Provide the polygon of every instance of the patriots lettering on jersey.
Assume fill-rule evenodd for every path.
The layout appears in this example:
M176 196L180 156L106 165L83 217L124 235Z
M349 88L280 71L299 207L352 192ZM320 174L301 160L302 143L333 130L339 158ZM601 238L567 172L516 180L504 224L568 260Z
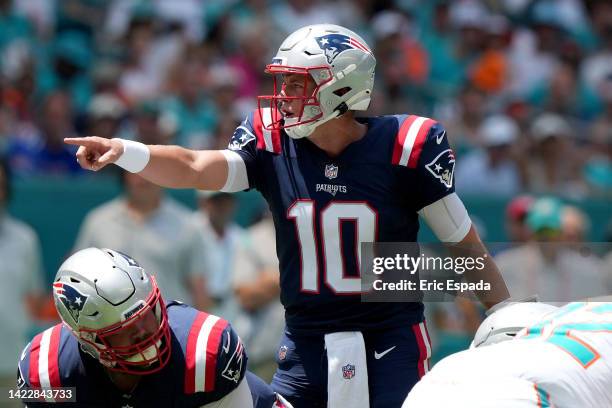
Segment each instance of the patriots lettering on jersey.
M343 185L327 184L316 183L316 191L318 192L322 192L320 191L326 192L334 196L339 192L342 193L347 193L347 186Z
M451 188L453 184L453 178L455 162L455 157L452 149L446 149L435 157L431 162L426 165L427 170L444 185L448 188Z
M247 128L241 124L235 131L230 140L228 147L231 150L240 150L250 142L256 140L256 136Z

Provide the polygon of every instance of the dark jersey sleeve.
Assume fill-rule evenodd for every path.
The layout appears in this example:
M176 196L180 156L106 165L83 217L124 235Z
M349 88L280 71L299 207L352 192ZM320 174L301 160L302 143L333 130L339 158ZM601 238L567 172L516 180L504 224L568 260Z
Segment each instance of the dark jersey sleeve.
M442 125L436 122L432 125L423 142L416 166L417 175L420 192L416 208L420 209L454 192L455 191L454 180L455 156L453 150L450 148L446 132Z
M236 389L245 376L246 371L247 359L246 352L241 340L230 324L220 318L217 322L224 328L217 334L214 326L211 331L207 341L208 346L212 343L217 345L213 348L206 347L201 349L201 359L207 361L202 387L196 388L196 392L188 392L187 399L192 403L199 406L220 400ZM211 363L214 367L214 371L208 372ZM197 379L197 373L194 373Z
M270 386L257 376L249 371L246 374L246 380L248 383L251 393L253 401L253 408L270 408L274 407L277 399L276 395Z
M233 134L228 145L227 149L235 152L240 155L244 162L247 172L249 188L254 188L261 190L263 185L262 181L263 179L260 173L262 167L258 164L259 154L257 133L259 133L259 129L255 130L254 117L258 112L252 112L246 117L236 129Z
M234 390L243 379L245 375L247 359L246 352L240 338L229 323L222 334L217 356L217 373L215 383L215 389L226 395Z

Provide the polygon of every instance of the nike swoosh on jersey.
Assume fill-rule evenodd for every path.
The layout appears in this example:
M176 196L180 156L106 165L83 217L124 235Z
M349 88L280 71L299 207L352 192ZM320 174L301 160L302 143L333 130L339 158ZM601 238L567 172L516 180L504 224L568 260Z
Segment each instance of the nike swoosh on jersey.
M393 350L397 346L394 346L390 348L380 353L379 353L375 351L374 354L375 359L377 359L377 360L381 358L385 355Z
M436 137L436 143L439 145L442 141L446 133L445 129L441 134Z

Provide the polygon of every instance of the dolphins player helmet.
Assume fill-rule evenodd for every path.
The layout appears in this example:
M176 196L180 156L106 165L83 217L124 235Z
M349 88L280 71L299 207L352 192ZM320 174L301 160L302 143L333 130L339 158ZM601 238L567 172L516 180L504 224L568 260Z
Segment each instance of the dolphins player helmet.
M513 339L518 332L539 322L547 316L559 308L548 304L535 302L525 302L523 303L513 303L494 312L483 321L479 327L471 344L470 348L480 347L494 344Z
M117 251L107 249L89 248L77 252L70 257L60 266L53 283L53 293L55 305L63 322L77 338L82 349L111 370L134 374L148 374L161 370L170 358L170 331L166 309L154 277L150 275L132 258ZM116 339L120 336L124 337L118 345ZM150 329L142 329L145 321Z
M366 110L369 105L373 88L376 61L370 48L359 35L341 26L329 24L317 24L304 27L292 33L284 40L270 64L266 66L266 72L274 75L274 95L258 96L258 110L265 128L269 131L283 128L289 136L296 139L309 136L318 126L351 110ZM277 75L301 74L305 80L302 95L287 95L284 80L277 80ZM298 114L287 117L279 108L283 101L296 100L302 103ZM312 93L306 92L306 82L309 77L314 81L315 87Z

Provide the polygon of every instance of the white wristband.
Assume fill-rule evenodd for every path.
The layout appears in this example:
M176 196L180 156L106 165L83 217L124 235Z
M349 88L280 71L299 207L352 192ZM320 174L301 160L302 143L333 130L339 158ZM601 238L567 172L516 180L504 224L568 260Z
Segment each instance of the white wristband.
M138 173L144 170L150 159L150 152L148 146L142 143L118 138L113 139L122 142L123 148L123 153L115 162L115 164L132 173Z

